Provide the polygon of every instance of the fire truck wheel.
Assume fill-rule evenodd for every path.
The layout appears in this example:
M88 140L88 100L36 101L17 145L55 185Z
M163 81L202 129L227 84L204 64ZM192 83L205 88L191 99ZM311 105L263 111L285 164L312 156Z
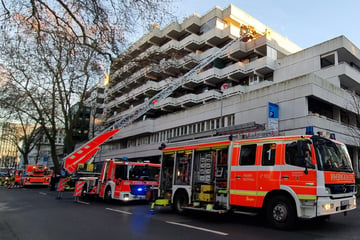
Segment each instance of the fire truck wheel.
M294 226L297 217L296 216L296 212L294 207L292 203L287 196L276 196L269 200L266 211L266 216L270 224L274 227L280 229L289 229Z
M104 198L106 202L110 202L112 198L111 195L112 195L111 190L110 186L109 188L108 186L105 191L105 193Z
M181 214L182 213L184 212L184 208L183 208L188 202L188 197L186 193L182 191L178 192L177 192L174 198L173 208L176 212Z

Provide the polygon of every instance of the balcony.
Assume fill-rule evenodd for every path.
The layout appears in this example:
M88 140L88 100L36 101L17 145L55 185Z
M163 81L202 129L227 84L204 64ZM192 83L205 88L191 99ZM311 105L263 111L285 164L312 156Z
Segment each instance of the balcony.
M206 37L206 43L211 46L218 46L225 43L226 42L236 38L239 37L239 33L240 31L238 28L231 25L226 28L222 30L222 29L215 28L207 32L202 35L205 39Z
M249 67L254 69L255 71L264 75L265 75L272 72L276 69L276 60L273 59L269 57L263 57L256 60L257 61L250 62Z
M121 91L121 89L130 85L131 83L146 77L146 73L147 69L145 68L144 68L130 76L129 78L123 80L118 83L113 87L110 89L109 90L109 94L115 93L117 91Z
M183 108L191 107L195 105L202 104L208 101L215 100L219 100L219 99L228 97L245 92L246 92L246 87L239 85L223 90L222 94L216 90L211 90L205 91L200 94L187 94L177 98L169 97L157 103L154 108L155 109L167 112L171 112L179 110ZM118 120L122 117L132 113L136 107L134 108L129 108L122 112L108 118L106 122L113 122ZM134 94L140 94L144 90L139 90L126 96L128 98ZM124 98L119 98L118 101L124 101ZM149 83L152 84L159 84L157 83Z
M193 15L186 18L181 25L182 29L184 29L189 32L192 33L199 33L201 25L201 18L197 15Z
M151 33L150 32L149 42L155 45L160 46L164 44L170 40L171 39L166 36L165 36L162 30L158 29L153 29Z
M127 105L131 104L133 100L137 100L139 99L146 98L146 96L152 96L154 95L166 87L172 81L174 80L171 77L166 79L159 82L149 81L148 81L143 85L131 91L116 98L107 104L106 106L110 108L125 104Z
M316 74L323 78L328 79L334 79L338 78L340 82L332 82L340 87L340 86L345 89L352 91L360 92L360 72L357 68L350 65L350 64L346 62L342 62L337 65L325 68L323 68L319 71Z
M166 27L165 27L164 31L163 31L166 36L172 39L179 39L183 37L183 36L187 34L187 32L180 26L182 25L176 22L174 22L172 23Z
M214 90L210 90L204 92L200 94L187 94L182 96L178 98L174 98L170 97L163 100L158 103L155 108L160 109L164 111L174 111L177 109L185 108L193 106L199 104L204 103L207 101L221 98L221 93L218 91Z
M185 50L192 52L203 48L206 46L211 47L219 45L236 37L231 34L232 30L235 28L231 26L223 30L215 28L207 32L202 35L192 34L186 37L180 41L172 40L161 46L161 51L168 52L178 51Z
M239 60L243 59L248 56L251 52L255 52L255 51L263 53L265 56L266 52L266 36L262 36L262 37L256 39L249 42L246 42L238 41L233 44L228 49L220 58L227 58L227 57L235 60Z

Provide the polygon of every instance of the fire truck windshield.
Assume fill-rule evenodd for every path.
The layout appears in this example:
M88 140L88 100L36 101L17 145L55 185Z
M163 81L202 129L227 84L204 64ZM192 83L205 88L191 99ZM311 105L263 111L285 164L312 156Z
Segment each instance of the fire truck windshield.
M338 142L336 142L323 138L318 137L313 139L315 150L316 148L317 161L319 170L327 171L346 172L353 172L351 161L347 149L345 145Z
M157 177L159 173L159 168L145 165L146 166L140 166L136 165L134 166L129 166L129 180L133 180L150 181L154 181L158 180Z

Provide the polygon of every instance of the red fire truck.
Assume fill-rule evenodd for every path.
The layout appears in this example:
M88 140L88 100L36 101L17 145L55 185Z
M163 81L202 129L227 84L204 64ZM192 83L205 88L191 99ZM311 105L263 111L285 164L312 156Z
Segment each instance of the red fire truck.
M27 165L25 169L26 170L20 169L18 169L15 174L15 185L28 186L49 186L52 174L52 170L49 170L47 166L39 165Z
M347 149L344 144L333 139L329 139L319 136L304 136L282 136L251 139L234 139L230 136L223 136L172 143L162 146L162 165L160 176L159 196L152 206L164 206L171 205L176 211L180 213L187 209L221 213L229 211L241 213L254 213L263 212L271 224L277 228L290 228L299 217L307 219L327 216L338 213L345 213L356 208L356 192L355 177Z
M95 174L91 176L80 177L75 186L75 196L95 195L106 200L114 199L123 201L144 200L151 200L153 189L158 187L158 181L160 169L160 164L157 164L145 162L132 162L125 160L106 160L102 165L101 171L97 177L96 174L96 168L94 168ZM90 167L91 171L94 167Z

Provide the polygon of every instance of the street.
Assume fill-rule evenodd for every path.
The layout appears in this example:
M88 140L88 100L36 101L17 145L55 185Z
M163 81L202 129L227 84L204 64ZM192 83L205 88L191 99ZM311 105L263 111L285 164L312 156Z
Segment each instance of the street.
M61 200L56 199L57 193L44 188L29 188L7 189L0 185L0 240L55 240L74 239L78 240L85 239L154 239L158 240L165 239L179 240L188 239L240 239L265 240L274 239L308 240L315 239L360 239L360 208L348 213L347 216L341 215L332 216L330 221L300 221L296 229L289 231L279 231L268 226L262 218L258 216L232 215L218 215L195 212L188 212L183 215L177 215L167 208L158 209L154 212L150 212L150 205L146 203L126 204L118 202L106 203L100 200L89 200L85 202L75 202L71 192L65 192Z

